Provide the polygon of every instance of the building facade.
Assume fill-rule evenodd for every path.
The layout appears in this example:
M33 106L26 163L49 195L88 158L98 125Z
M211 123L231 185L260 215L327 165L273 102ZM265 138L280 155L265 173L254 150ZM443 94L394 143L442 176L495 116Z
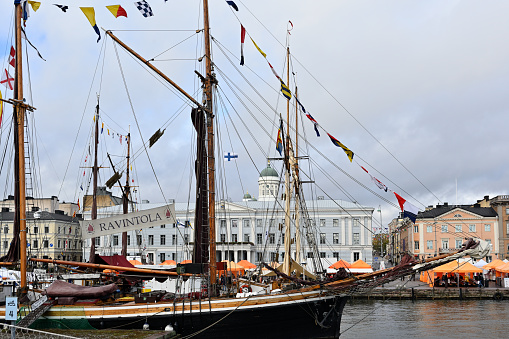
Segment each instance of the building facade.
M218 261L226 259L237 262L244 259L254 263L272 261L282 262L284 257L284 212L281 205L275 202L280 181L276 171L269 166L262 171L258 180L259 188L259 196L256 200L247 192L241 201L236 202L222 201L216 203L216 256ZM339 200L319 199L306 202L308 213L299 218L302 230L303 245L302 258L317 256L332 263L341 258L350 262L360 259L372 263L372 215L374 209ZM192 248L194 239L193 229L194 221L194 203L175 203L176 215L179 221L178 225L163 225L128 233L128 255L145 257L147 263L157 264L169 259L179 262L183 260L191 259ZM96 238L96 253L104 255L119 254L121 250L121 234ZM121 214L121 206L115 206L98 211L98 218ZM146 209L160 206L163 204L140 204L137 208ZM317 244L318 254L314 254L306 239ZM90 240L84 242L85 257L89 257ZM292 237L293 248L291 257L295 257L295 231ZM291 217L295 220L294 202L292 202ZM86 213L85 219L91 217Z

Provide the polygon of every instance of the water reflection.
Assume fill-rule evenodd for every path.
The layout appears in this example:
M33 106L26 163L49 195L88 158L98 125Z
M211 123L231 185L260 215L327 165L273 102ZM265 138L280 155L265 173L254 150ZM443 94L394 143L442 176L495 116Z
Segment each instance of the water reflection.
M509 310L509 301L476 300L462 301L458 300L438 301L425 300L413 302L406 300L373 301L355 300L345 306L341 328L341 339L356 338L385 338L394 337L435 338L439 337L454 338L462 338L476 336L487 338L499 338L508 337L506 323Z

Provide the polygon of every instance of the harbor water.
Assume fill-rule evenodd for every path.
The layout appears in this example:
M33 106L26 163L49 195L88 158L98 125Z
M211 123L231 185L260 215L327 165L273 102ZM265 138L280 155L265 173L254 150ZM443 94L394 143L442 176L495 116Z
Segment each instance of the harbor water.
M341 327L341 339L358 338L462 338L468 337L477 338L505 338L509 337L507 326L507 321L509 313L509 300L496 301L492 300L420 300L416 301L406 300L353 300L345 305Z

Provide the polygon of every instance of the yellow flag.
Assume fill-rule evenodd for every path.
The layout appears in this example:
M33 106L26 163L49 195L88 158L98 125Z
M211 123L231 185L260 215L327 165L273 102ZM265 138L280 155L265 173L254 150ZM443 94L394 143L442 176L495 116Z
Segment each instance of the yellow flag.
M93 7L80 7L80 8L92 26L94 30L99 37L98 36L97 42L101 39L100 32L96 23L95 18L95 11Z
M31 6L35 13L38 10L41 4L40 2L32 1L28 1L28 2Z
M266 58L266 54L262 51L254 41L251 37L251 41L252 41L254 45L257 49L263 56L265 58Z
M2 94L0 90L0 127L1 125L3 114L3 101L1 101L2 97Z

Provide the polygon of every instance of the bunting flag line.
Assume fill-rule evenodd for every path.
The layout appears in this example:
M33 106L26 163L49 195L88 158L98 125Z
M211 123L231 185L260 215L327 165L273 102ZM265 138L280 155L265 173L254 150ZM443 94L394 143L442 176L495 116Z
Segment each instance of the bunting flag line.
M11 66L15 68L16 67L15 62L15 50L13 46L11 46L10 54L9 57L8 62Z
M273 67L270 63L270 62L267 61L271 69L271 70L275 76L278 80L282 80L281 79Z
M328 133L327 133L331 140L334 145L343 149L346 154L351 162L353 161L354 153L350 150L338 140Z
M314 129L317 135L317 137L320 137L320 134L318 130L318 124L316 120L312 117L310 113L306 113L304 109L303 110L306 116L309 120L313 122L314 126ZM303 109L302 105L301 106Z
M123 16L127 18L127 14L124 8L120 5L111 5L106 7L115 17L116 18L120 17L118 16Z
M0 84L5 84L6 88L8 86L10 90L13 90L14 80L14 78L10 76L10 75L7 70L8 69L4 69L4 73L2 73L2 77L0 81Z
M137 8L144 17L154 16L151 8L149 4L144 0L136 2L135 3L135 4Z
M241 23L241 56L240 65L244 65L244 47L245 37L246 31L243 25Z
M28 2L31 6L34 12L36 12L39 8L41 4L41 2L31 1L29 0Z
M284 96L289 100L291 99L292 95L290 90L283 81L282 79L279 79L281 83L281 91Z
M377 187L385 191L386 192L388 191L388 187L375 177L368 173L370 175L371 179L375 184Z
M98 43L101 38L100 32L99 30L95 20L95 11L93 7L79 7L87 18L94 29L94 30L98 35L99 36L97 40Z
M394 192L404 216L410 218L415 224L417 213L418 215L419 210L418 208L407 201L395 192Z
M81 209L80 204L79 198L77 203L78 207L78 211L79 210Z
M26 36L26 34L22 26L21 28L22 38L26 40L26 41L31 47L35 49L38 54L38 55L42 60L46 61L42 56L38 50L30 41Z
M68 9L69 7L65 5L54 4L55 6L59 8L65 13Z
M238 7L237 6L234 2L235 1L226 1L228 5L229 5L234 9L237 11L239 11Z
M277 139L276 144L276 149L279 153L281 157L282 156L283 146L282 138L283 124L282 119L280 122L280 127L278 131Z
M104 126L104 122L102 122L101 133L102 134L103 134Z
M252 38L250 38L257 50L261 53L264 58L266 58L266 54L262 51L254 41Z

